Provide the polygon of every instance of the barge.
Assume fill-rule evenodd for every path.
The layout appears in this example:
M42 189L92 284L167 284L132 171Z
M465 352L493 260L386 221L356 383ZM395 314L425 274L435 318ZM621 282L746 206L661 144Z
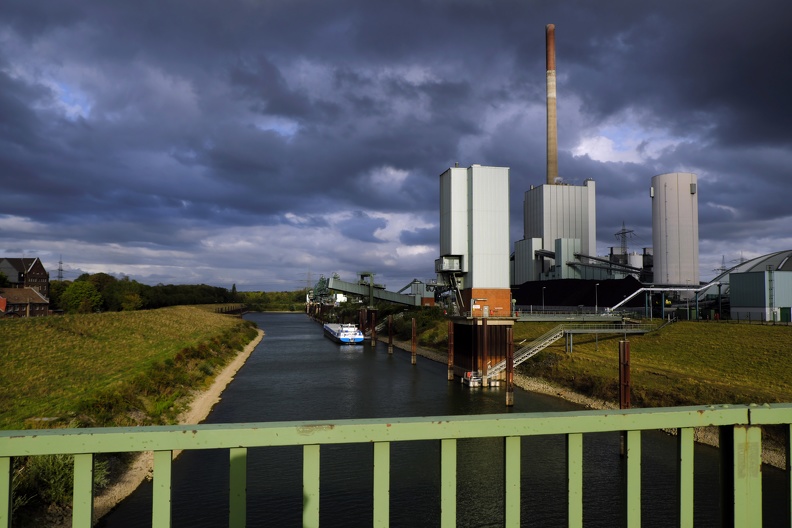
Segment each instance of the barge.
M341 344L358 344L364 342L364 336L361 330L354 324L348 324L328 323L323 326L325 336Z

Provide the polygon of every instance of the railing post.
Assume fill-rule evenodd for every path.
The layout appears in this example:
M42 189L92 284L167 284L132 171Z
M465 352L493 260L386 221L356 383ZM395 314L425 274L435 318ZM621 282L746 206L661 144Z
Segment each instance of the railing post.
M93 489L94 467L94 457L92 453L74 455L73 494L72 526L90 528L93 520Z
M504 445L505 505L505 526L520 526L521 480L521 436L504 437Z
M456 528L457 472L457 443L455 438L441 440L441 527L446 528Z
M0 459L0 528L11 528L12 497L12 457L1 456Z
M694 428L679 428L677 436L678 460L679 490L679 524L680 528L693 528L694 524Z
M154 451L154 464L152 516L152 528L169 528L171 525L171 491L172 469L172 450Z
M244 528L246 525L246 481L247 459L247 448L233 448L229 450L229 461L230 465L229 478L229 528Z
M303 451L303 528L319 528L320 485L320 445L304 445Z
M386 442L374 442L374 454L373 513L373 526L378 527L389 527L389 512L390 488L390 443Z
M625 439L626 443L625 448L625 477L623 481L625 486L625 509L624 514L627 527L641 527L641 430L629 430L626 434Z
M741 425L720 427L720 437L722 513L722 526L747 527L762 526L761 450L761 428L757 426Z
M579 433L566 434L568 487L567 485L568 503L568 526L571 528L582 528L583 524L583 435Z

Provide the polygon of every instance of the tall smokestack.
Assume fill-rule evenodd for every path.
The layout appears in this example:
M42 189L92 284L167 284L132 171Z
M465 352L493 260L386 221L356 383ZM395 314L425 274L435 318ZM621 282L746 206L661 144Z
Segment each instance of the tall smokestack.
M547 184L554 184L558 176L557 122L556 95L556 77L555 54L555 36L554 32L555 28L553 24L546 25L546 64L547 70L546 74L547 90Z

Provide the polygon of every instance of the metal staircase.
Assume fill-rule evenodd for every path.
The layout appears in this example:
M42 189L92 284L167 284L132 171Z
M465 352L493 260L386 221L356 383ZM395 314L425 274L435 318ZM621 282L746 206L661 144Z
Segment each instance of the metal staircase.
M658 327L658 326L651 324L563 324L555 327L526 346L515 351L513 363L515 367L543 350L567 334L644 334L661 328L673 321L669 321ZM506 369L506 360L503 360L487 370L487 377L493 377Z
M513 364L515 367L543 350L564 336L565 332L565 325L559 325L541 336L526 346L521 348L514 353L514 359ZM503 360L492 367L488 369L487 376L491 377L498 374L506 369L506 360Z
M462 312L464 307L462 295L460 290L458 281L457 280L456 273L450 273L449 278L450 284L455 296L456 305L458 313L454 314L457 315Z
M383 320L375 326L376 330L377 334L378 334L383 331L387 324L387 319L383 319ZM393 315L393 321L403 319L404 315L404 312L400 312Z

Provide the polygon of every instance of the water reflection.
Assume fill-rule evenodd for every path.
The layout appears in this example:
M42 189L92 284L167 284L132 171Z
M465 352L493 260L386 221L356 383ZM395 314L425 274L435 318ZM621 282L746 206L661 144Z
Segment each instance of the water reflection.
M452 415L573 410L580 407L555 398L516 391L514 408L506 408L504 387L474 390L446 381L447 366L419 357L417 365L410 365L410 354L400 350L388 355L386 344L339 346L323 336L321 327L301 314L249 314L267 334L243 367L206 422L211 423ZM249 449L248 461L248 526L300 526L302 522L302 453L299 447ZM372 446L368 444L323 446L321 453L321 526L372 526ZM391 527L439 526L439 442L423 441L391 445ZM228 522L228 453L224 451L195 451L184 453L173 466L173 527L222 526ZM567 526L565 437L528 437L522 440L522 526ZM458 441L458 526L502 526L504 522L502 439L474 439ZM623 471L618 432L584 436L584 518L586 527L611 527L621 523ZM659 432L643 432L643 526L670 526L676 524L676 439ZM695 514L697 526L719 526L717 450L696 446ZM99 524L106 527L150 526L151 484L147 483ZM783 473L766 471L765 491L772 497L769 506L784 504ZM785 525L767 516L766 526Z

